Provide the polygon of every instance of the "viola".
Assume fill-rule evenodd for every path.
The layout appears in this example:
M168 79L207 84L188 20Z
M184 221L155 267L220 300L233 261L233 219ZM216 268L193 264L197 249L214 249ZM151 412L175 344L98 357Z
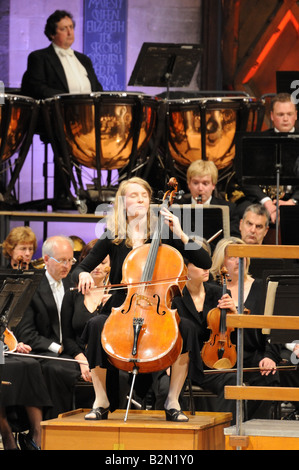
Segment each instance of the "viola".
M231 341L230 335L234 328L227 328L226 321L227 309L221 309L217 307L209 311L207 318L208 327L211 331L209 340L204 343L201 353L204 364L211 369L230 369L236 364L237 356L236 346ZM222 295L226 294L227 288L226 278L227 276L227 272L226 268L222 268L221 274L222 282Z
M117 308L113 308L103 328L101 341L111 363L119 369L131 372L149 373L165 369L173 364L181 352L182 346L182 340L179 330L179 316L177 311L170 308L173 296L181 291L179 285L186 272L184 261L181 255L175 248L161 243L162 222L160 215L150 244L145 244L132 250L125 259L122 270L122 283L128 286L126 298L123 304ZM169 207L173 202L177 188L177 181L173 178L169 183L171 188L164 195L162 207ZM159 282L162 278L164 282Z

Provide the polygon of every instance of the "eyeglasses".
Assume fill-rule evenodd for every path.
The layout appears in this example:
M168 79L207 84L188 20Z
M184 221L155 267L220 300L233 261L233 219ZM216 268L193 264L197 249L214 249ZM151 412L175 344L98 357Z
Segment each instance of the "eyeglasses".
M78 261L75 258L63 260L58 260L53 257L48 257L51 259L52 259L59 264L61 264L65 265L65 266L69 264L73 265Z

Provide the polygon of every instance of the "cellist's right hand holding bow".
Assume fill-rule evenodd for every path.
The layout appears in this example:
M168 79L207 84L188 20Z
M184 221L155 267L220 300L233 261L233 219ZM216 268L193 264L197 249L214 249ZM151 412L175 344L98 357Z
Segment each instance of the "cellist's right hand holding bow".
M94 285L94 281L91 275L87 272L83 272L79 274L79 276L78 291L82 293L84 296L84 294L89 292L92 287L93 289Z

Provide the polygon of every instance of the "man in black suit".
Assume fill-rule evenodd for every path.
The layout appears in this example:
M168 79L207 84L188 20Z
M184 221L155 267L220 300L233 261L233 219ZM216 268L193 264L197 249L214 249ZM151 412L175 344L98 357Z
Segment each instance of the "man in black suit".
M27 69L23 76L21 88L21 93L25 96L29 96L36 99L43 99L50 98L54 96L69 93L81 93L88 94L92 92L102 91L103 89L95 73L91 60L85 55L71 49L74 39L74 30L75 24L72 15L66 11L62 10L56 10L47 20L44 33L51 42L51 45L46 48L35 51L29 54L28 59ZM60 156L56 155L55 162L54 187L55 208L72 208L72 204L67 202L69 195L69 189L66 190L66 186L69 188L69 178L67 174L62 172L60 166ZM40 134L41 140L47 142L49 138L43 124L43 114L38 120L36 133ZM59 149L59 143L56 143Z
M296 128L297 112L296 105L293 103L291 95L284 93L279 93L271 100L271 110L270 117L274 127L264 132L265 134L274 135L277 133L290 133L297 132ZM249 185L249 184L242 187L246 200L240 204L238 208L242 214L245 208L253 203L259 203L265 206L270 215L271 222L275 224L276 218L276 201L267 196L261 187L257 185ZM299 188L294 186L285 198L279 200L279 206L284 205L297 205L299 200Z
M240 229L241 239L247 244L254 244L261 245L268 231L269 227L270 218L269 214L267 210L263 205L259 204L252 204L245 209L243 216L240 222Z
M222 198L216 197L214 193L218 180L218 170L213 161L201 160L196 160L190 164L187 170L187 184L191 194L186 194L180 199L179 203L184 204L203 204L204 206L215 205L223 205L229 207L230 227L230 235L240 237L239 226L240 220L236 212L236 207L234 203L229 202Z
M73 253L73 241L67 237L59 236L54 236L47 239L43 245L43 256L46 270L45 274L19 324L16 329L16 336L19 341L23 341L30 345L33 354L58 358L69 359L63 352L63 346L61 340L61 334L60 311L64 292L73 285L68 275L74 262ZM80 375L80 369L78 364L74 362L49 359L41 359L42 369L54 407L49 410L48 418L55 418L58 414L72 409L73 387Z
M33 52L29 54L27 69L23 77L21 91L26 96L30 96L36 99L42 99L49 98L57 94L70 93L89 93L92 91L102 91L103 89L95 73L91 60L85 55L71 49L74 39L74 32L75 24L71 14L63 10L56 10L47 20L44 33L51 42L51 46Z

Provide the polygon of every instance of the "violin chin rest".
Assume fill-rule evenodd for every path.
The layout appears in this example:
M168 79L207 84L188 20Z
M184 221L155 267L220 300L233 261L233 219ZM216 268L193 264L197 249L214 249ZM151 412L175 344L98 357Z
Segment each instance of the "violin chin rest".
M213 364L213 369L219 369L217 370L224 369L229 369L233 368L234 364L232 364L230 360L227 358L222 358L215 362L214 366Z

